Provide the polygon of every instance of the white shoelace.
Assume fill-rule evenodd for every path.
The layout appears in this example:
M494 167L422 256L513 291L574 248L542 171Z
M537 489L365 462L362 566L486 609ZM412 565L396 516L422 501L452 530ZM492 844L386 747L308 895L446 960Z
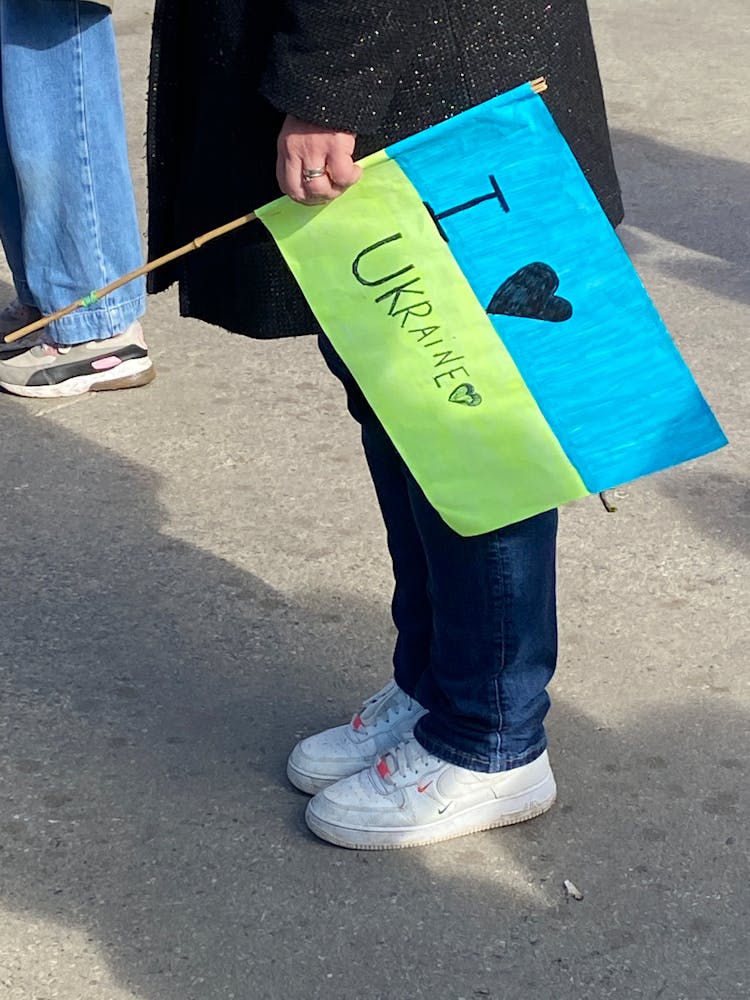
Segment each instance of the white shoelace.
M384 705L385 697L376 696L364 704L357 716L364 727L377 726L381 724L388 724L404 711L412 709L414 703L412 699L404 694L406 701L395 704L391 703Z
M415 740L411 740L400 743L383 756L388 764L391 776L397 774L403 778L408 778L410 774L418 775L429 762L438 761Z

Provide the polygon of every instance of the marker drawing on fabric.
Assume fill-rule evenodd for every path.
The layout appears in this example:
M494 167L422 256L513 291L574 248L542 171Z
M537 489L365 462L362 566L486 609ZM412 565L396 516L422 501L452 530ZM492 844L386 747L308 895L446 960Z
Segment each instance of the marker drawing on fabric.
M534 88L524 85L364 159L362 179L344 198L316 212L279 200L258 213L276 240L318 320L353 375L431 503L458 533L481 534L590 493L598 493L722 447L726 440L563 137ZM553 163L557 184L548 184Z
M462 535L480 534L587 495L601 493L636 478L709 453L727 443L724 434L686 366L566 142L538 95L547 85L538 79L364 158L362 179L341 198L313 209L282 198L201 237L60 311L6 337L13 341L258 217L272 234L320 324L344 360L425 494L447 523ZM550 164L554 164L556 185L549 187Z

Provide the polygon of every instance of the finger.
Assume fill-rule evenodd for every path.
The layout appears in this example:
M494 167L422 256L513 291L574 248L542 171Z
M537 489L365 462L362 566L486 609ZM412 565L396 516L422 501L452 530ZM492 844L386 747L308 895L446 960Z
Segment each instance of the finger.
M277 163L277 178L281 191L294 200L308 204L310 193L308 186L303 177L303 162L298 156L280 153Z
M329 176L326 174L319 177L305 179L303 174L302 185L304 196L301 200L308 204L320 204L327 201L333 200L339 193L333 186Z
M340 193L352 186L359 180L362 174L362 169L354 162L349 154L337 151L329 154L327 162L327 170L332 184Z
M304 167L300 158L293 156L285 156L280 153L277 162L277 181L282 192L294 200L307 205L323 204L333 199L337 195L327 174L317 178L305 180L303 175Z

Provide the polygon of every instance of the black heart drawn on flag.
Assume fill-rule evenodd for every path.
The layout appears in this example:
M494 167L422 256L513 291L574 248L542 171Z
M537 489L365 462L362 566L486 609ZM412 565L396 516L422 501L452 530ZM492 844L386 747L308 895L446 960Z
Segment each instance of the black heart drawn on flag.
M563 322L571 318L573 311L572 304L566 299L555 294L559 285L559 277L552 267L542 262L534 262L523 267L502 283L493 296L487 309L488 313L543 320L551 322Z

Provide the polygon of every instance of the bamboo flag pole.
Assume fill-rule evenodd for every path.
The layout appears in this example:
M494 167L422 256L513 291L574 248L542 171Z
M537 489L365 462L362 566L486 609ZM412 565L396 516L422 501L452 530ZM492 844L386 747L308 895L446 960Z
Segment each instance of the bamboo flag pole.
M244 226L257 218L255 213L251 212L233 221L197 237L189 243L159 258L149 262L109 284L72 303L68 306L29 324L5 336L4 343L11 343L42 329L51 323L80 309L89 307L112 292L137 278L144 276L165 265L202 247L207 243ZM533 80L530 85L535 94L540 94L547 90L548 85L544 76Z
M5 343L11 343L29 334L44 328L51 323L82 308L90 306L107 295L138 277L144 276L164 265L201 247L209 242L243 226L256 219L255 213L253 212L195 238L189 243L165 255L146 264L98 290L92 292L87 296L52 314L44 317L4 337Z

